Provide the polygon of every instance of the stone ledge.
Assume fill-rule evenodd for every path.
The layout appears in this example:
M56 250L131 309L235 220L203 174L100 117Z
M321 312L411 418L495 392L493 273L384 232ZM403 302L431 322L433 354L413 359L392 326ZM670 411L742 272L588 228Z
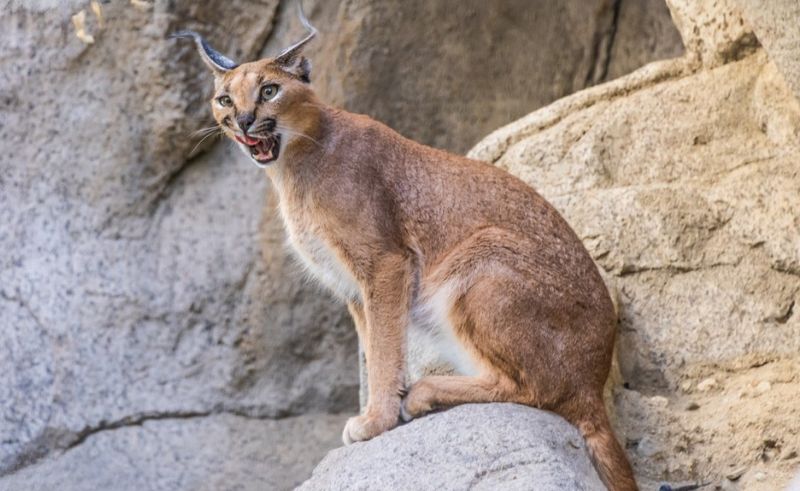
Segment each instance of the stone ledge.
M469 404L427 416L395 429L372 440L333 450L316 468L311 478L300 487L300 491L335 490L384 490L388 489L485 490L497 489L512 490L605 490L587 455L584 442L577 429L555 414L514 404Z

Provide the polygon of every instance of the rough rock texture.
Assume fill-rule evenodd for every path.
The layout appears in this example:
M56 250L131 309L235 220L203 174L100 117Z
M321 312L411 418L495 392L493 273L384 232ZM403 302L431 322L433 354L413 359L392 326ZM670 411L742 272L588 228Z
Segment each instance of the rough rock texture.
M345 490L429 489L446 490L524 490L535 489L540 491L583 490L605 490L588 458L583 439L575 428L554 414L512 404L475 404L462 406L421 418L369 441L334 450L315 469L311 478L300 487L299 491Z
M270 194L262 174L246 163L232 146L191 134L210 123L207 104L212 82L190 43L165 39L168 34L184 27L204 32L217 48L240 61L275 52L298 32L292 2L275 0L97 2L99 17L89 0L6 2L0 33L0 279L0 476L83 442L84 435L148 418L227 412L264 418L314 411L355 410L356 372L355 334L343 308L301 280L283 246L283 234L265 195ZM600 67L650 60L648 49L611 56L614 9L609 2L573 0L558 5L514 1L464 4L453 10L444 2L359 1L306 3L311 16L324 33L314 45L315 83L324 98L384 119L413 137L448 148L463 149L492 128L556 98L602 79Z
M697 26L683 25L680 32L699 36L685 59L653 64L623 79L570 96L490 135L470 154L495 163L530 182L566 216L617 290L621 306L619 362L625 387L618 387L613 401L619 435L625 442L642 485L662 481L712 482L724 489L768 490L782 488L798 468L800 401L800 318L797 314L800 291L800 104L778 69L743 24L724 25L735 33L721 32L705 21L729 22L725 9L696 15ZM680 27L684 9L712 3L670 2Z
M691 0L666 0L676 26L679 30L690 61L708 67L713 67L741 57L751 51L758 43L751 29L734 0L695 1Z
M607 73L624 74L650 61L682 53L682 44L663 3L645 11L634 0L570 0L555 2L461 0L456 8L448 1L406 0L400 3L389 0L358 0L346 2L306 1L311 20L320 28L320 41L309 50L314 66L313 75L325 100L355 112L367 113L414 140L462 153L488 132L562 96L607 79ZM288 39L280 34L271 39L267 51L274 54ZM284 15L294 16L293 8L284 8ZM620 11L626 24L616 25ZM296 38L299 34L295 27L287 38Z
M83 433L145 415L230 411L260 416L276 416L312 410L351 410L356 405L355 336L343 310L299 281L285 282L292 275L288 259L280 255L282 236L277 230L260 227L266 185L264 176L221 145L201 158L188 158L197 140L189 135L204 123L210 81L192 46L165 38L179 27L191 27L237 41L238 50L222 42L220 48L245 57L254 56L269 34L277 1L232 3L116 2L102 5L103 25L85 2L53 2L56 8L17 7L2 16L0 88L0 187L0 325L3 333L0 353L0 474L22 467L51 452L75 444ZM84 8L92 44L77 39L70 17ZM262 256L260 241L270 245ZM257 8L262 16L246 15Z
M616 0L615 5L616 13L608 51L608 68L597 81L612 80L629 73L654 60L674 58L682 55L684 50L680 35L671 18L669 10L664 0Z
M292 489L309 476L313 467L324 455L326 451L341 444L338 437L345 417L322 414L312 414L277 420L268 420L224 414L220 415L177 415L167 418L146 419L127 426L94 434L59 458L44 461L20 471L0 481L0 491L79 491L102 490L127 491L217 491L222 490L255 491Z
M796 97L800 98L800 63L796 60L800 59L800 31L797 26L800 15L800 3L795 0L772 0L765 2L758 0L734 0L748 21L759 41L763 45L769 56L781 72L784 78L793 91Z

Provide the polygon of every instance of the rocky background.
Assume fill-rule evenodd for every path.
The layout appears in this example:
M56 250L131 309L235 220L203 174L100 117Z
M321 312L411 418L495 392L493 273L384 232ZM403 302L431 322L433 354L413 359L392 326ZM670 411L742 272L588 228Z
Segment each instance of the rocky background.
M190 44L167 39L168 34L184 27L202 32L218 49L241 61L274 54L301 34L292 3L284 0L182 1L15 1L5 2L0 27L0 353L0 490L99 489L287 489L303 481L327 451L337 446L344 419L357 410L358 375L355 334L344 309L303 279L287 254L266 178L225 142L200 139L194 132L213 123L207 104L212 81ZM309 52L314 64L312 80L325 101L373 116L421 142L463 153L499 126L522 119L487 136L471 153L522 176L564 211L618 291L621 302L620 376L612 399L617 425L642 483L700 481L741 489L776 489L786 483L799 462L800 326L795 306L800 290L800 233L798 9L792 0L776 0L767 8L752 0L702 2L649 0L481 1L306 0L306 11L322 33ZM417 422L376 442L389 447L419 424L447 426L447 415ZM333 453L318 475L352 458ZM498 434L521 431L511 423L497 427ZM516 421L510 408L494 419ZM528 465L503 463L525 475ZM673 58L625 75L648 62Z

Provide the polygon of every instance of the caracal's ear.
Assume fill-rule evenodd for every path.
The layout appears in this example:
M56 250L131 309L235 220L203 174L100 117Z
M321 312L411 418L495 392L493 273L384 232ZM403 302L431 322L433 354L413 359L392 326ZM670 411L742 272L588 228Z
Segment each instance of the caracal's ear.
M195 31L185 30L174 33L169 37L174 38L189 38L193 39L196 45L197 49L206 65L213 71L217 77L237 67L237 63L215 50Z
M310 23L304 13L302 5L302 0L298 0L297 2L300 21L309 32L307 36L298 42L287 48L274 59L274 63L287 72L296 76L302 81L307 83L310 82L310 75L311 67L310 62L306 57L302 56L302 51L305 45L315 37L317 33L317 29Z

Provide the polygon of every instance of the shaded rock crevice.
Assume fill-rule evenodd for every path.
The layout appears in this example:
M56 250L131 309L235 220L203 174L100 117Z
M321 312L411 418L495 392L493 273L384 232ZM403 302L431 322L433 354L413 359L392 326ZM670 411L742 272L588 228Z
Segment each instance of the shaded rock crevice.
M598 17L600 26L594 34L589 64L589 68L583 86L588 87L606 80L607 75L611 64L615 38L617 31L620 11L623 0L610 0L612 2L602 5Z
M276 421L297 416L288 412L269 413L265 414L257 409L248 410L244 408L227 408L212 410L191 410L155 411L132 414L113 421L100 421L95 425L85 427L79 430L72 430L64 428L47 428L42 432L41 439L45 440L47 451L42 451L42 446L35 440L31 441L32 453L27 454L23 452L19 454L16 460L1 473L0 477L12 474L48 458L59 458L68 452L84 444L91 438L98 434L133 427L140 427L149 422L156 421L179 420L192 420L224 415L234 416L251 420L267 420Z
M314 414L278 419L256 419L221 412L205 416L149 419L137 425L120 426L112 431L98 431L80 444L54 458L43 459L37 463L0 478L0 491L48 491L52 490L73 491L112 489L119 491L138 491L143 489L163 491L213 491L223 489L237 489L252 491L267 489L290 490L307 477L313 465L330 449L340 445L339 435L345 416L326 414Z

